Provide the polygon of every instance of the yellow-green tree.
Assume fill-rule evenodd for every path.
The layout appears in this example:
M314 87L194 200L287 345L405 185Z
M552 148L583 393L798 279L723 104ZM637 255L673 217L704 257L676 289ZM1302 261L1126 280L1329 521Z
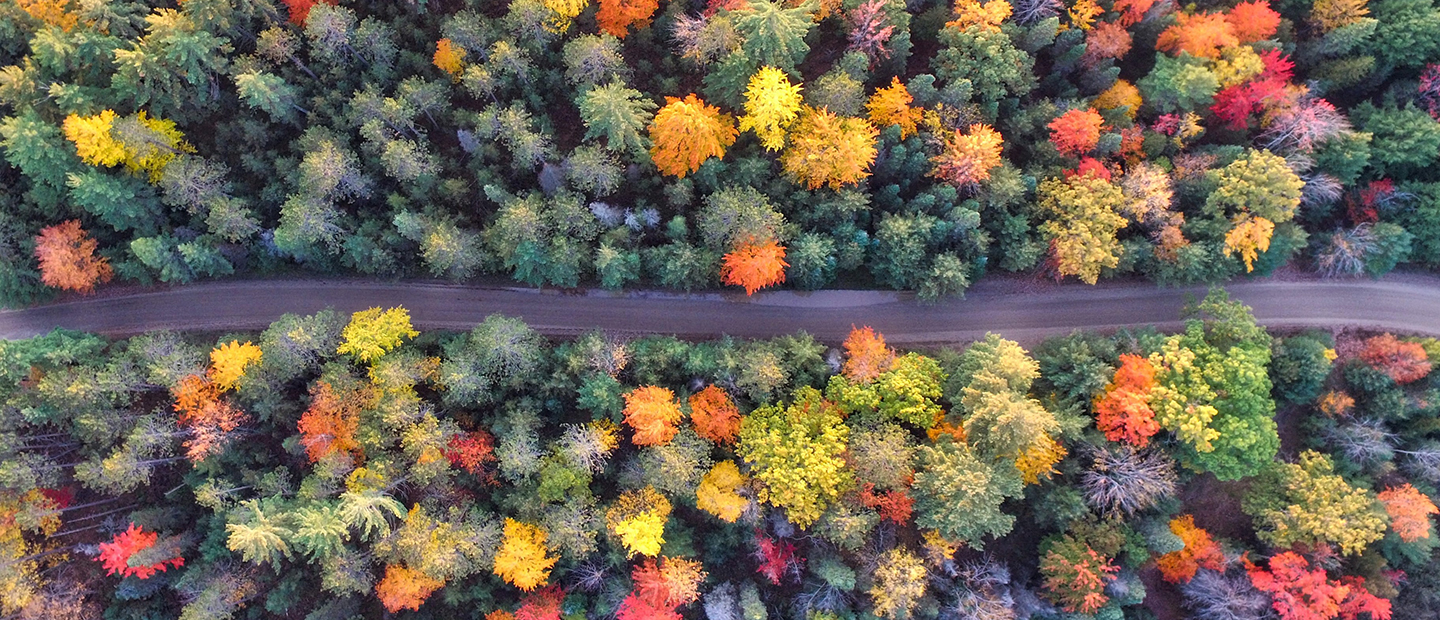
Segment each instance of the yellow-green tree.
M413 338L419 334L412 326L410 316L407 309L399 307L382 310L376 307L354 313L350 322L342 331L342 342L336 351L341 354L350 355L358 361L368 363L376 360L397 347L407 338Z
M1346 555L1358 555L1367 546L1383 537L1388 525L1388 516L1374 494L1368 490L1351 486L1336 472L1329 456L1308 450L1300 454L1299 463L1274 463L1262 472L1243 501L1242 509L1253 518L1260 539L1278 548L1287 549L1298 543L1313 546L1320 543L1331 543Z
M910 613L925 594L927 571L919 557L903 547L894 547L881 556L875 571L873 584L869 592L874 604L874 615L895 620L910 617Z
M1102 269L1116 267L1123 249L1116 239L1116 232L1128 223L1117 211L1126 204L1122 191L1108 180L1091 174L1084 174L1065 179L1052 178L1041 183L1038 190L1040 210L1048 217L1039 229L1049 239L1054 271L1060 277L1072 275L1091 285L1096 282Z
M805 387L797 391L793 403L787 407L775 404L761 406L745 418L741 426L738 452L753 469L755 478L762 483L760 499L776 507L784 508L790 521L803 528L814 524L825 509L853 485L853 475L843 458L850 434L839 408L827 400L815 388Z
M739 131L752 130L760 139L761 143L767 150L778 151L784 146L786 132L797 119L802 101L800 84L791 84L783 71L767 65L760 68L750 79L745 93L744 114L740 119Z
M734 462L728 460L717 463L701 480L696 492L697 497L696 506L724 521L734 523L749 504L749 500L735 492L747 481Z

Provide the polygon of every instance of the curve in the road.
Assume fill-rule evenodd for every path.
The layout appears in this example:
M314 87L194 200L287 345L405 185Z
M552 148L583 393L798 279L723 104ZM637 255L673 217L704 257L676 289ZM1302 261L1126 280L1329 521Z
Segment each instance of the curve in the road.
M595 291L576 294L526 289L441 284L344 280L224 281L93 298L0 313L0 339L26 338L60 327L119 336L157 329L196 330L249 330L262 328L284 313L312 313L328 307L347 312L377 306L406 306L420 329L468 329L494 312L519 317L544 334L574 334L597 328L627 334L673 334L694 339L714 336L767 337L803 330L825 341L840 341L853 325L870 325L892 342L910 344L970 341L992 331L1026 342L1077 329L1105 329L1152 324L1164 329L1177 327L1180 310L1188 298L1205 294L1202 288L1163 289L1145 285L1051 286L1028 292L1007 292L1015 287L981 282L965 298L932 305L921 304L900 293L872 291L771 292L750 298L732 294L611 293ZM1440 334L1440 279L1414 276L1376 281L1256 281L1227 285L1232 296L1252 306L1259 321L1267 326L1294 327L1354 326L1408 333Z

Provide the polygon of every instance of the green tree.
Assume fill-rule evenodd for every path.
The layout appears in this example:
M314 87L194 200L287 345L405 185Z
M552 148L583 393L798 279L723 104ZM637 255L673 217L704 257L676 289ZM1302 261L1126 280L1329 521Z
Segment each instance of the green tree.
M748 5L735 12L734 21L736 31L742 36L741 48L754 66L769 66L776 67L793 74L810 50L805 38L815 23L810 17L815 10L814 0L808 0L794 8L786 8L784 3L767 0L748 0Z
M1401 108L1389 106L1378 108L1367 102L1355 107L1351 114L1353 121L1364 131L1374 135L1370 146L1372 172L1379 177L1403 177L1428 176L1426 172L1432 171L1436 160L1435 153L1440 152L1440 123L1423 111L1411 105Z
M506 391L521 387L533 379L543 366L544 354L544 342L541 336L521 320L496 314L488 317L467 334L452 341L446 346L444 359L440 367L439 382L445 388L444 398L447 403L460 406L491 403Z
M993 107L1003 98L1024 96L1036 87L1033 56L1016 47L1009 36L1000 30L982 25L971 25L965 27L947 26L940 31L941 48L932 61L936 77L952 85L946 88L958 88L962 92L971 93L981 102Z
M259 564L269 562L276 571L280 571L280 561L291 557L290 548L287 540L295 534L282 523L279 516L267 516L260 502L250 499L234 512L234 516L239 522L229 522L226 526L228 549L241 553L243 561Z
M1000 507L1006 499L1021 496L1023 484L1020 474L1011 463L1002 462L991 465L983 461L964 443L954 441L948 436L943 436L933 445L920 447L917 452L917 468L912 489L915 499L916 525L922 528L938 530L945 538L983 549L983 537L1001 537L1012 529L1014 517L1003 512Z
M1385 65L1402 68L1417 68L1440 57L1440 9L1432 2L1424 0L1380 0L1371 6L1374 16L1378 22L1374 35L1368 39L1369 46L1377 58Z
M1140 90L1146 104L1163 113L1185 112L1209 106L1219 86L1218 78L1207 68L1205 59L1195 58L1184 52L1175 57L1164 54L1156 54L1154 68L1136 83Z
M645 136L645 131L657 105L638 91L629 88L619 81L613 81L606 85L591 89L579 97L579 103L581 118L587 130L584 138L588 140L605 136L607 147L616 152L627 152L639 157L649 149L650 142Z
M1237 215L1252 214L1276 224L1287 222L1293 218L1301 200L1301 191L1304 183L1289 166L1285 159L1268 151L1250 149L1241 157L1222 168L1209 174L1218 187L1205 199L1205 212L1215 218L1229 218Z

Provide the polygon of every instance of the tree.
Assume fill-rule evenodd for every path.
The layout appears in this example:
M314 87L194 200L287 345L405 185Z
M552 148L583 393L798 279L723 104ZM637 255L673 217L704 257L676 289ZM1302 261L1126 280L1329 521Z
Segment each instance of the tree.
M464 61L466 53L465 48L457 45L448 38L442 38L436 42L436 50L432 57L432 64L448 74L454 79L458 79L464 68Z
M1246 568L1252 583L1257 589L1269 593L1273 598L1272 606L1282 620L1325 620L1342 616L1348 620L1354 620L1361 610L1370 612L1371 620L1390 620L1390 601L1375 596L1363 588L1363 579L1337 582L1329 580L1323 568L1311 566L1304 557L1292 551L1286 551L1271 557L1267 568L1261 568L1247 562Z
M184 559L178 555L167 558L148 557L149 560L160 560L142 564L146 555L155 555L143 553L154 547L159 537L158 533L145 531L131 522L126 530L118 534L110 541L98 544L99 554L96 559L100 561L109 575L119 575L141 579L148 579L158 572L164 572L169 567L178 568L184 566Z
M263 354L261 348L248 341L242 345L235 339L212 350L210 355L211 361L211 368L210 377L222 391L233 389L241 378L245 375L246 369L252 365L258 365L262 362Z
M1183 542L1184 548L1161 555L1157 560L1157 566L1160 570L1164 579L1172 583L1189 583L1200 568L1224 572L1225 556L1218 543L1213 540L1208 532L1196 526L1192 515L1185 514L1173 519L1169 522L1169 530Z
M1136 83L1148 104L1165 114L1185 112L1210 105L1219 86L1218 78L1208 67L1204 59L1184 53L1177 57L1156 55L1153 70Z
M370 398L368 390L337 388L327 381L319 380L311 388L312 403L300 417L297 427L302 436L301 443L306 449L307 455L312 462L317 462L329 455L336 452L359 456L360 446L355 437L359 423L360 410Z
M244 561L259 564L269 562L278 573L282 558L287 559L291 556L288 540L292 536L292 532L284 526L278 517L265 515L262 505L256 500L248 500L235 512L249 516L243 523L228 523L225 528L228 535L226 545L230 550L240 552Z
M1147 447L1151 437L1161 429L1148 402L1150 393L1155 384L1155 369L1147 359L1133 354L1120 355L1121 366L1117 369L1111 382L1106 386L1104 395L1095 400L1096 425L1110 441L1121 442L1140 448Z
M658 7L658 0L599 0L599 8L596 15L596 20L601 30L623 40L627 34L631 25L647 22Z
M1003 137L988 125L976 124L969 126L967 135L956 129L952 135L947 135L942 153L930 159L936 165L930 174L959 187L980 183L989 179L991 170L1002 163L1001 154L1003 143Z
M1089 284L1097 282L1101 269L1117 267L1122 250L1115 237L1116 232L1128 222L1116 212L1126 203L1120 188L1103 178L1086 174L1064 180L1048 179L1042 182L1037 190L1040 208L1049 218L1039 228L1050 240L1055 273L1060 277L1072 275Z
M744 115L739 118L739 131L753 130L763 146L770 151L778 151L785 145L785 133L798 118L802 100L800 85L790 83L784 72L771 66L763 66L750 78L745 94Z
M622 600L620 605L616 611L616 619L621 620L681 620L682 616L671 607L653 605L644 598L636 593L632 593Z
M1303 182L1289 166L1285 159L1268 151L1251 149L1243 156L1221 169L1210 173L1218 186L1205 200L1205 211L1213 216L1229 214L1251 214L1275 224L1287 222L1293 218L1300 203Z
M772 240L764 243L742 243L734 250L724 256L721 268L721 279L723 284L743 286L749 296L759 289L785 282L785 268L789 266L785 259L785 247Z
M902 140L917 131L917 125L923 115L923 109L912 107L913 97L904 84L900 82L898 77L892 77L891 83L888 87L877 89L867 102L866 107L870 121L877 127L899 126ZM872 2L865 5L872 4L879 4L879 2Z
M664 542L664 526L671 513L672 505L667 499L652 487L646 486L641 489L623 491L605 513L605 521L609 532L621 541L629 558L637 554L652 556L658 555Z
M1402 342L1391 334L1386 333L1366 339L1359 358L1371 367L1381 371L1397 383L1402 385L1414 382L1427 376L1431 370L1431 363L1423 346L1416 342Z
M795 181L812 190L825 186L837 191L843 186L857 183L869 176L869 170L877 156L876 141L879 132L871 123L863 119L837 116L825 108L817 109L805 105L794 128L789 145L780 158L783 170Z
M1387 519L1374 494L1362 488L1353 487L1335 472L1330 456L1307 450L1301 454L1299 463L1275 463L1263 471L1242 503L1242 509L1254 519L1258 538L1279 548L1287 548L1297 543L1312 545L1324 543L1334 544L1346 555L1360 554L1367 545L1383 537Z
M676 557L661 557L658 562L653 558L646 558L644 562L632 569L632 579L635 585L634 594L653 607L671 609L697 601L699 597L699 587L707 576L700 562Z
M622 81L616 80L605 85L590 89L578 98L581 118L587 129L584 139L589 140L604 136L607 148L615 152L644 153L650 144L642 132L651 120L656 106L654 102L644 98L643 94L627 87ZM673 122L671 132L683 130L687 121Z
M1199 58L1219 58L1221 49L1239 45L1240 42L1231 23L1224 14L1207 12L1189 14L1181 12L1176 14L1176 23L1161 33L1155 46L1159 50L1178 54L1183 52Z
M1015 518L1001 511L1001 504L1009 497L1019 497L1024 484L1018 471L1011 464L1003 462L990 465L981 461L970 447L947 436L941 436L933 446L922 446L917 450L918 460L913 487L917 527L936 530L947 539L966 543L978 549L983 548L982 538L986 536L999 537L1009 533Z
M412 328L408 310L398 307L382 311L379 306L354 313L349 324L345 327L342 333L343 340L337 349L337 353L350 355L358 361L368 363L373 362L400 345L407 338L413 338L420 333Z
M683 414L672 390L654 386L645 386L626 392L623 396L626 404L624 411L625 421L633 430L632 442L638 446L653 446L668 444L678 431L677 423L682 419Z
M547 557L546 539L548 534L538 526L506 518L503 541L495 556L493 572L507 582L527 592L544 585L548 579L551 569L559 558Z
M681 178L697 170L704 161L712 157L723 157L726 148L733 144L737 135L733 118L691 94L684 99L667 97L667 103L655 116L649 125L650 139L653 144L649 152L657 168L664 174Z
M1082 109L1072 109L1052 120L1047 126L1050 130L1050 141L1062 154L1079 156L1094 150L1099 141L1105 120L1092 108Z
M96 115L84 117L73 114L67 116L62 126L66 139L74 144L77 154L84 163L96 166L114 166L123 162L126 156L124 147L112 137L111 130L117 116L113 111L107 109Z
M1240 43L1245 44L1266 40L1274 36L1281 22L1281 16L1271 8L1268 0L1254 0L1239 3L1228 11L1225 17L1230 24L1234 34Z
M786 8L780 3L767 0L748 0L741 9L734 11L735 30L742 36L741 49L754 66L772 66L788 73L793 72L804 59L810 48L804 40L814 24L811 15L815 8L814 2L805 2L794 8Z
M1106 59L1120 60L1132 47L1132 38L1128 30L1121 24L1114 22L1101 22L1086 33L1085 52L1081 59L1081 63L1091 68Z
M114 273L106 258L94 256L98 242L88 237L77 219L44 228L36 237L34 253L40 264L42 282L48 286L87 294L93 292L95 284L108 282Z
M712 384L689 397L688 402L691 411L690 416L697 433L702 437L721 445L734 443L740 427L740 413L734 402L725 390Z
M1042 545L1043 553L1040 564L1040 572L1044 579L1044 596L1067 612L1093 614L1110 600L1105 594L1106 585L1113 581L1120 568L1111 564L1111 559L1099 553L1084 541L1067 534L1057 539L1053 539Z
M1130 516L1155 506L1165 499L1174 496L1178 485L1174 462L1166 453L1156 450L1139 451L1129 446L1095 451L1091 467L1082 475L1080 487L1084 494L1085 501L1094 509L1109 516Z
M895 352L885 345L884 337L868 327L853 328L842 345L846 353L846 360L841 370L845 377L857 383L869 383L881 374L889 370L895 358Z
M873 614L893 620L908 618L925 593L928 572L919 557L902 547L894 547L881 556L875 569L874 582L869 592L874 604Z
M1390 527L1403 542L1410 542L1431 538L1433 530L1429 515L1440 514L1440 510L1429 497L1407 483L1397 487L1393 487L1379 493L1376 497L1383 505L1390 518Z
M838 407L826 400L814 388L804 387L795 393L793 402L788 406L773 404L763 406L752 412L742 421L737 452L752 467L754 477L763 485L759 493L760 500L785 510L787 518L803 529L815 523L826 507L837 500L852 485L852 474L844 465L843 456L848 444L849 430Z
M701 480L696 491L696 507L725 521L733 524L750 504L750 500L735 492L748 481L739 471L735 463L727 460L717 463Z
M762 245L768 242L780 240L785 222L783 215L772 205L767 197L754 188L746 186L729 186L706 197L703 207L697 217L701 240L709 247L716 250L728 251L747 244Z
M391 564L386 566L384 577L376 586L375 591L383 606L392 614L404 609L416 611L433 592L444 585L444 580L434 578L412 568Z
M336 0L282 0L288 9L290 23L302 26L306 24L311 9L317 4L336 5Z

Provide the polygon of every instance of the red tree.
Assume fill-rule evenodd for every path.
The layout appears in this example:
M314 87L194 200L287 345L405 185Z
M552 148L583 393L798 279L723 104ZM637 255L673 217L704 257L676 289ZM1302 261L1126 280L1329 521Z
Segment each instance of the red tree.
M1403 384L1411 383L1428 375L1431 369L1431 364L1423 347L1418 343L1400 341L1394 336L1387 333L1367 339L1359 357L1367 364L1391 377L1396 383Z
M95 284L107 282L112 278L113 272L108 260L94 255L98 242L89 238L77 219L69 221L42 229L35 239L35 255L39 261L42 282L48 286L85 293L93 292Z
M1160 427L1148 402L1148 396L1155 383L1155 369L1146 358L1131 354L1125 354L1120 357L1122 365L1115 373L1104 394L1096 400L1097 427L1110 441L1123 442L1139 447L1147 446L1151 437L1159 431Z
M1157 559L1157 565L1164 579L1172 583L1189 583L1200 567L1223 572L1225 559L1222 549L1205 530L1195 526L1193 516L1187 514L1172 520L1169 525L1170 530L1184 542L1184 548L1164 555Z
M643 598L632 592L622 602L616 613L616 619L621 620L681 620L682 616L672 607L651 605Z
M291 23L303 26L308 18L309 11L318 3L328 4L333 6L337 4L339 0L283 0L284 4L289 8L289 18Z
M1098 143L1104 123L1103 119L1096 110L1088 108L1083 110L1073 108L1053 120L1047 125L1050 130L1050 140L1062 154L1078 156L1093 150Z
M1254 586L1272 596L1272 606L1283 620L1327 620L1339 617L1348 620L1355 620L1360 613L1369 613L1371 620L1389 620L1391 616L1390 601L1375 596L1364 587L1364 579L1357 577L1346 577L1338 581L1329 580L1324 569L1319 567L1313 568L1305 558L1294 552L1285 551L1270 558L1268 569L1262 569L1246 561L1247 571Z
M497 462L497 457L493 454L494 446L494 437L483 429L467 433L453 436L450 440L444 453L448 461L453 465L461 468L480 479L487 484L494 484L494 470L487 465Z
M887 520L902 526L909 522L912 515L914 501L903 489L894 489L877 494L872 483L867 483L861 492L860 497L861 504L867 507L876 508L882 519Z
M167 559L162 559L152 564L131 566L131 559L137 554L151 549L158 540L158 533L146 533L132 522L126 531L116 535L109 543L99 543L100 553L98 559L110 575L134 576L143 579L147 579L156 573L165 571L168 566L178 568L184 565L183 557L177 556Z
M514 614L514 620L560 620L561 614L561 606L566 592L558 586L552 585L529 594L524 599L521 606Z
M760 562L757 571L768 579L775 585L779 585L786 574L792 573L798 575L803 565L803 561L795 555L796 547L791 542L774 540L757 531L755 537L757 548L756 557Z

